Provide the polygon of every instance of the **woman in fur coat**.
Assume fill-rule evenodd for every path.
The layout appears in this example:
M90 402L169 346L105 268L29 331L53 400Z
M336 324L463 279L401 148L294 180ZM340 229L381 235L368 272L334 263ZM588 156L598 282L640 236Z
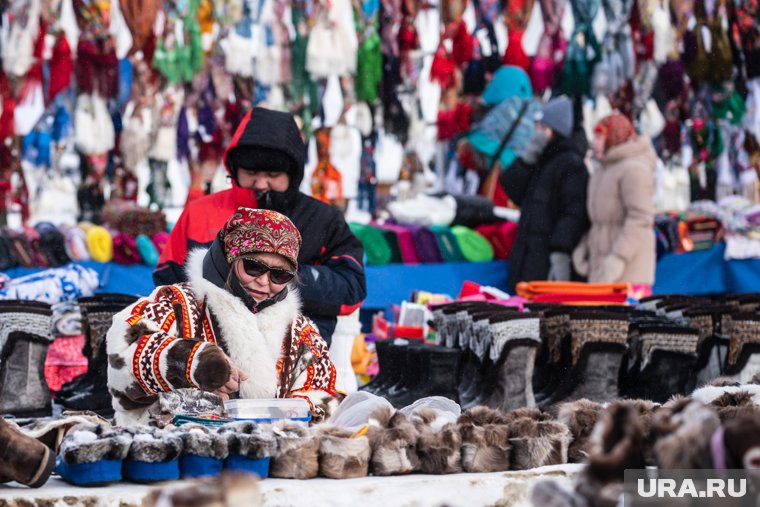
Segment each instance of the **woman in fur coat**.
M641 286L644 292L654 284L655 266L654 204L656 155L648 136L637 136L632 123L623 114L613 113L600 121L595 128L594 151L600 165L589 180L587 208L592 225L587 237L574 252L574 263L578 272L587 276L590 283L626 282Z
M186 266L189 282L157 287L149 297L141 299L115 316L107 337L107 350L109 359L108 382L115 412L115 422L120 425L145 424L149 419L149 410L161 393L183 388L195 388L217 394L222 398L272 398L299 397L309 401L314 419L325 417L329 402L339 394L335 389L336 370L329 358L327 345L312 322L302 315L296 276L301 238L299 231L287 217L274 211L240 207L228 220L209 249L198 249L191 253Z

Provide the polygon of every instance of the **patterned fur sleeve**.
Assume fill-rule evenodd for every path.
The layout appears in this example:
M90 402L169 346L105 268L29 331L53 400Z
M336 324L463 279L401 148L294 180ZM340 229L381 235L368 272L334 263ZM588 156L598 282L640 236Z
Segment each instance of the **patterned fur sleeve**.
M295 320L291 330L293 334L293 341L298 344L295 356L295 362L296 366L293 374L295 378L288 396L302 398L309 402L314 422L318 422L328 418L330 414L337 406L344 394L336 389L337 370L329 357L329 350L327 344L318 331L314 323L305 316L301 316Z

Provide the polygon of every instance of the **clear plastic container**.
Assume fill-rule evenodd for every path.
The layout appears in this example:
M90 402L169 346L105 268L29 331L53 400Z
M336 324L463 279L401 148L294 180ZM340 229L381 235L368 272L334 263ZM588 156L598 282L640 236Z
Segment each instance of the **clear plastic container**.
M229 400L224 403L225 409L229 417L238 420L254 420L258 422L271 422L286 419L308 422L311 418L309 411L309 404L305 400L296 398L279 398L277 399L241 399Z

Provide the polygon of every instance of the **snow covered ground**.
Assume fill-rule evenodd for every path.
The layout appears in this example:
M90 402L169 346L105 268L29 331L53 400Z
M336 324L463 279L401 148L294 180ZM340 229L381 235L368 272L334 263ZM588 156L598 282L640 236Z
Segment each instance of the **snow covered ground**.
M573 477L580 469L581 465L569 464L522 471L476 474L462 474L435 476L427 475L414 475L391 477L368 477L348 480L314 479L306 481L275 479L267 479L259 483L264 506L356 507L394 506L405 507L469 507L497 505L501 507L530 505L528 495L532 484L538 479L551 478L569 486ZM12 483L0 486L0 507L23 505L44 505L52 507L122 507L141 506L149 493L159 487L179 488L186 484L182 481L157 485L143 485L124 483L95 488L82 488L71 486L55 476L43 488L32 490Z

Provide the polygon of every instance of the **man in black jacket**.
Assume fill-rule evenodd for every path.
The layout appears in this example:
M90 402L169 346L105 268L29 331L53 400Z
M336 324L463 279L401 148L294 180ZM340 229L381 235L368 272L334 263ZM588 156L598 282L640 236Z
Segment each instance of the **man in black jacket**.
M565 97L561 97L544 104L537 120L535 134L522 156L500 175L500 181L511 200L521 207L518 235L511 253L508 282L510 290L514 291L516 284L521 281L548 280L566 281L571 279L571 253L589 227L586 205L587 186L589 177L584 160L589 144L582 129L574 130L574 117L572 101Z
M298 258L301 297L303 301L303 312L316 323L322 336L330 343L338 315L350 314L359 307L366 296L366 287L362 244L350 230L341 213L332 207L298 191L303 178L306 149L292 115L255 107L243 119L225 152L225 166L233 182L232 188L203 197L187 204L171 233L168 243L153 274L154 281L158 286L186 281L183 265L190 249L211 244L219 229L239 206L275 210L289 217L301 233L303 242Z

